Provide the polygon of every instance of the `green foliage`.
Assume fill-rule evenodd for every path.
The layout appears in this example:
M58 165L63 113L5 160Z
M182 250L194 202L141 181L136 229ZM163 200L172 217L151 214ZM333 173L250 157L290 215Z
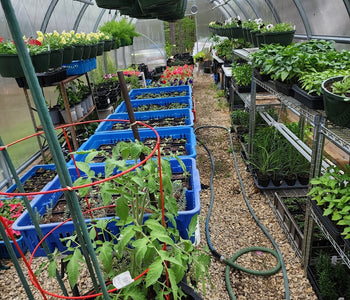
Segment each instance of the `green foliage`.
M187 52L192 53L195 41L196 41L196 29L195 20L194 16L187 16L182 19L174 22L175 30L175 43L173 46L171 41L170 26L169 22L164 22L164 31L166 44L167 48L166 47L166 52L169 57L177 53L182 53ZM181 27L181 33L179 32Z
M193 56L193 58L195 62L202 61L205 57L205 53L202 51L198 52Z
M323 215L328 216L339 225L343 226L344 229L342 233L346 239L350 239L350 217L349 213L350 209L350 187L349 183L350 177L350 166L346 165L343 171L338 166L330 166L323 175L310 181L313 186L308 195L312 197L312 200L317 201L317 204L323 207L324 211Z
M260 29L260 32L264 33L265 32L286 32L294 30L294 26L292 24L288 23L278 23L274 25L270 24L269 24L265 26Z
M119 41L123 41L128 45L132 44L132 41L134 37L141 36L135 30L135 25L123 18L119 21L113 20L105 22L99 29L102 32L110 36Z
M249 122L250 115L248 111L238 109L231 112L231 123L237 125L248 126Z
M344 78L342 80L333 82L332 85L332 93L342 96L346 97L346 94L350 95L350 76L348 75L349 76L344 76Z
M308 92L309 94L313 94L320 95L322 94L322 82L329 78L334 77L341 76L350 75L350 70L348 69L340 69L342 70L334 69L328 69L322 72L313 72L311 73L307 72L303 72L299 78L299 82L300 82L302 88Z
M236 63L233 63L232 66L232 75L236 83L240 86L249 86L251 82L252 76L252 67L250 64L246 63L240 65Z
M149 286L159 295L171 294L174 299L181 299L184 294L177 284L184 276L188 268L195 279L201 279L204 286L209 275L208 268L210 261L210 256L194 247L191 241L180 237L174 217L178 215L177 203L173 195L173 186L171 182L171 167L169 161L163 159L161 163L164 195L164 205L168 222L164 228L160 208L160 178L157 160L149 159L143 166L107 182L100 184L100 192L102 196L104 205L116 204L115 210L118 218L100 219L88 224L90 236L97 255L102 265L105 278L110 278L129 270L133 279L149 267L148 275L119 291L118 298L127 299L136 295L137 299L146 299ZM147 156L152 150L136 140L136 142L122 142L117 144L112 151L112 157L107 157L105 163L105 177L110 177L118 167L118 172L128 170L131 166L127 161L137 161L142 153ZM69 262L68 278L73 287L77 281L80 265L84 259L80 253L80 248L72 245L77 245L76 234L64 239L68 247L67 251L74 252L66 256L65 260ZM102 155L104 154L92 149L87 156L85 162L78 162L78 168L87 175L74 183L75 186L101 179L101 174L97 174L91 169L89 164L96 154ZM193 236L197 226L197 216L194 216L189 226L188 233L189 237ZM168 288L165 275L168 272L170 285ZM120 229L118 233L110 229L116 226ZM54 256L58 259L63 254L57 252ZM118 200L113 200L112 195L119 195ZM152 202L151 194L155 197L156 203ZM80 191L82 197L87 191ZM148 219L144 220L147 211ZM108 236L108 241L104 238Z
M340 297L348 298L350 293L350 276L345 270L344 266L340 263L332 264L329 255L321 251L317 259L316 266L316 273L318 278L318 282L320 290L322 297L322 299L327 300L337 299Z
M330 69L342 70L350 67L349 56L350 58L350 52L344 50L341 52L336 51L334 47L334 43L329 41L315 40L311 40L306 42L293 44L286 46L281 46L277 44L265 45L255 52L250 54L249 58L253 65L253 67L259 68L262 74L270 74L272 79L287 82L295 81L301 76L306 73L310 73L321 72Z
M233 44L233 40L229 39L225 39L219 43L215 45L215 51L217 52L217 56L224 59L231 61L232 59Z

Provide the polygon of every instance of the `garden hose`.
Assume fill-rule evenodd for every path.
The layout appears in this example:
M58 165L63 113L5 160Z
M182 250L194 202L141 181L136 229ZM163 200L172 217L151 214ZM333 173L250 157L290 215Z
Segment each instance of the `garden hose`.
M239 180L243 197L248 208L255 221L272 243L276 251L263 247L251 247L245 248L237 252L231 259L227 259L222 255L216 251L211 242L209 231L209 225L210 217L214 201L213 180L215 169L215 164L211 153L205 144L198 139L197 140L206 150L210 158L212 166L212 171L210 180L211 198L210 204L207 215L205 224L207 243L210 250L213 254L215 256L226 264L225 277L226 287L231 300L235 300L236 298L233 291L230 280L230 267L234 268L250 274L261 276L269 276L278 272L280 268L282 269L285 291L285 299L289 300L290 298L289 286L287 274L282 254L276 242L264 226L260 222L254 212L246 195L243 182L238 167L237 158L234 151L232 137L230 129L222 126L214 125L203 125L194 129L195 133L198 129L207 128L217 128L227 130L229 134L232 152L234 160L235 169ZM248 269L234 263L239 256L252 251L258 251L267 252L273 255L277 259L277 263L275 267L269 270L259 271Z

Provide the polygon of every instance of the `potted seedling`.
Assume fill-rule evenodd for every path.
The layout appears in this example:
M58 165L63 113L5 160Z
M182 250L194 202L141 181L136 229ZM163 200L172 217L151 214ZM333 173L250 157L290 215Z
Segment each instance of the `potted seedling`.
M350 76L349 75L345 76L333 77L326 80L322 83L322 89L324 97L324 102L327 118L335 124L341 126L350 127Z

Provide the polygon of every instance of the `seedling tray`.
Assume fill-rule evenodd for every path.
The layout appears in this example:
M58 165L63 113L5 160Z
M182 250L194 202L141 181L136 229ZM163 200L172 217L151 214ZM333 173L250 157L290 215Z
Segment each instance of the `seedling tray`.
M294 85L293 84L292 89L294 92L294 98L309 108L314 109L318 109L322 110L324 109L323 96L315 96L308 94L305 90L301 89L298 85Z
M103 145L110 145L110 148L113 148L118 142L123 141L127 142L131 140L131 141L135 141L132 130L119 130L121 131L98 132L93 135L84 143L80 147L77 151L85 150L98 149ZM185 150L187 154L185 155L179 155L180 158L187 158L189 157L196 158L196 140L194 132L192 127L181 126L181 127L158 128L157 131L160 137L161 138L186 139ZM145 129L139 131L140 138L143 143L147 139L156 139L156 136L153 130L149 129ZM87 155L88 154L75 154L75 161L84 161ZM68 163L69 166L73 166L73 162L71 159Z
M192 97L192 90L191 86L187 85L181 85L177 86L164 87L154 88L150 88L134 89L129 92L129 96L131 100L136 100L138 96L139 98L141 95L142 99L149 99L151 98L144 98L143 95L146 97L148 93L149 94L159 94L159 97L154 97L151 99L155 98L163 98L161 94L167 93L180 92L180 93L185 91L186 92L186 96L191 97ZM170 96L173 97L177 97L175 96Z
M46 181L45 185L41 186L37 183L34 189L32 189L28 187L26 187L26 182L34 177L40 177L40 174L36 173L41 169L42 169L55 172L56 168L54 164L48 164L44 165L37 165L33 167L20 178L20 181L24 187L25 192L32 192L39 191L43 188L44 188L47 183ZM15 191L18 185L14 184L11 187L6 190L7 193L11 193ZM43 177L40 182L40 183L44 181ZM51 180L50 181L52 180L54 176L53 176Z
M183 118L185 123L182 125L170 125L173 126L192 126L193 128L193 123L194 119L192 111L188 109L175 109L171 110L156 111L140 112L135 112L134 115L136 120L147 124L153 127L170 127L166 125L159 124L159 126L155 126L155 122L162 123L164 119L169 118ZM128 122L107 121L105 122L101 122L95 132L108 131L119 130L114 128L115 125L118 124L128 127L120 129L130 129L130 123ZM109 120L114 119L129 120L129 117L127 113L117 113L109 115L106 119ZM146 127L138 126L138 129L146 129Z
M194 215L200 213L200 202L199 195L200 189L199 178L199 173L195 167L195 163L191 158L186 161L184 160L186 167L191 168L192 184L192 190L186 191L187 206L185 211L179 211L179 215L175 218L180 234L183 238L188 238L187 231L191 220ZM25 211L16 221L13 225L13 229L19 231L24 239L31 253L32 253L40 241L38 236L27 211ZM72 235L75 229L73 222L69 221L61 226L49 235L46 239L49 248L52 253L56 247L60 251L66 250L66 244L59 239ZM37 211L42 216L46 213L47 207L53 207L59 199L63 193L58 193L41 195L31 203L33 210ZM49 224L41 224L40 227L45 235L60 223L51 223ZM61 185L58 177L56 177L53 182L44 189L47 190L53 190L61 187ZM104 166L100 165L95 165L90 167L97 174L99 173L104 174ZM173 172L177 172L181 168L177 161L178 160L171 160L171 163ZM78 178L75 168L68 168L73 182ZM115 235L120 231L114 222L109 224L109 228ZM41 256L46 256L43 248L39 247L35 254L36 257ZM117 217L105 217L103 218L96 218L99 219L109 219ZM87 224L91 222L91 219L84 219ZM144 220L148 219L148 215L145 215ZM195 242L194 237L191 238L192 242ZM81 176L85 176L83 172Z
M149 106L144 112L148 111L163 110L168 110L173 108L171 108L169 108L169 105L179 104L183 105L182 109L187 108L191 110L193 109L192 101L191 97L184 96L184 97L161 98L156 99L138 100L132 100L130 101L134 111L136 112L139 111L141 106ZM120 113L127 112L125 101L124 101L116 108L115 113ZM181 109L179 108L174 108L175 109ZM152 106L154 107L149 107Z

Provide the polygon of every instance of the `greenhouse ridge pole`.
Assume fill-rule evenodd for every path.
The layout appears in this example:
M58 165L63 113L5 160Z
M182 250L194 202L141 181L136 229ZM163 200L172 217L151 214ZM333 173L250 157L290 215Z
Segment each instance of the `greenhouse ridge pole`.
M12 4L10 0L0 0L3 8L6 19L17 49L19 59L34 100L35 105L47 139L48 143L56 168L62 187L67 187L72 186L72 181L66 165L66 163L50 117L37 77L28 52L23 40L22 35ZM91 278L95 288L98 288L94 272L90 267L90 258L93 264L105 300L110 300L108 293L99 263L94 250L89 234L85 220L80 208L76 193L73 190L65 193L67 197L67 202L72 215L73 222L79 238L82 244L85 243L82 249L85 256L87 265L89 269ZM85 247L90 257L87 254Z

